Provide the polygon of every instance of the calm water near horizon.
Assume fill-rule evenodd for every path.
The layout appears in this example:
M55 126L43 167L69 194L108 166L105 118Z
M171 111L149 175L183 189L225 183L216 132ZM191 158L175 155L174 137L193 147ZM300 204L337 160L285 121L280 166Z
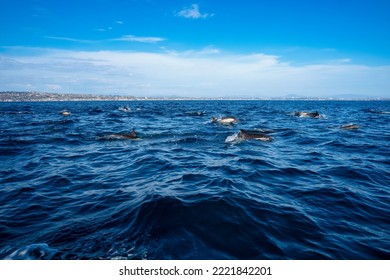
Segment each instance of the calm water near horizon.
M134 101L112 102L40 102L0 103L0 259L390 259L390 101L257 101ZM267 131L273 138L272 142L252 141L228 142L241 129ZM231 127L210 122L213 116L236 116L240 121ZM134 128L141 139L136 140L112 139L106 136L115 133L129 133ZM320 118L294 117L294 111L319 111ZM358 125L358 130L344 130L339 127L352 123ZM64 110L70 110L70 117L59 113Z

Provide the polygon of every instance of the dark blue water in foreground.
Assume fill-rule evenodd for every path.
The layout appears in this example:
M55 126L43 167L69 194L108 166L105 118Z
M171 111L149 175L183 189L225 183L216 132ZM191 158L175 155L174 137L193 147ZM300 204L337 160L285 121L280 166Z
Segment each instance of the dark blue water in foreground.
M131 102L94 102L0 103L0 259L390 259L390 102L262 101L137 101ZM226 143L240 128L269 131L274 139L271 143L251 140L234 143ZM241 121L232 127L210 123L211 116L235 115ZM128 132L135 128L141 140L107 140L105 135ZM296 110L319 111L321 118L301 118L292 115ZM339 126L351 123L359 125L358 130L342 130ZM73 115L63 116L59 112L66 109ZM124 112L119 109L127 105L132 111Z

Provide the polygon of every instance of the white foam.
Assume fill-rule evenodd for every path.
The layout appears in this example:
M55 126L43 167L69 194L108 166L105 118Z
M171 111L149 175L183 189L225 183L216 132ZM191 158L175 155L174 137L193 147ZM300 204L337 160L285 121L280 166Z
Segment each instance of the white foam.
M24 247L18 249L6 257L5 259L12 260L24 260L45 259L50 259L59 251L57 250L49 247L49 245L45 243L38 243L36 244L31 244Z
M241 142L242 139L239 137L239 133L236 133L232 135L227 137L225 140L225 143L228 143L233 144Z

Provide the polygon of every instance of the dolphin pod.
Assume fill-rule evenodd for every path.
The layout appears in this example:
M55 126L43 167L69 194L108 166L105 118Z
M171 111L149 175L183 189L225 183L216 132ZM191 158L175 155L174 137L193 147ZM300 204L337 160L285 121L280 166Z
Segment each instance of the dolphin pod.
M234 135L228 137L225 142L230 143L236 143L245 140L255 140L269 142L275 139L268 134L263 132L243 129L240 129L240 131ZM129 133L119 133L109 134L99 137L100 139L113 140L123 140L140 139L134 129ZM223 117L212 117L211 122L220 124L225 125L230 125L238 123L239 121L236 117L232 116L227 116ZM319 118L320 116L319 111L312 112L296 111L293 116L304 117ZM356 130L360 128L360 126L352 123L339 126L340 129L349 130ZM68 111L62 111L61 114L65 115L69 115L71 113Z

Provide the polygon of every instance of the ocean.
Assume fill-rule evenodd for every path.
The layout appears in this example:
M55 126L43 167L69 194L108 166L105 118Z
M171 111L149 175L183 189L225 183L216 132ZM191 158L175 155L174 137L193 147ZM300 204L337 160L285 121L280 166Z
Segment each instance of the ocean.
M390 259L390 101L271 101L251 100L173 101L80 102L40 102L0 103L0 259L151 259L155 260L230 259L365 259ZM272 137L271 142L239 138L240 129L264 133ZM211 121L212 117L219 117L234 116L240 121L226 126ZM296 111L319 112L319 117L298 117ZM135 129L138 139L121 137ZM357 124L356 129L342 129L347 124ZM71 115L60 114L67 109Z

